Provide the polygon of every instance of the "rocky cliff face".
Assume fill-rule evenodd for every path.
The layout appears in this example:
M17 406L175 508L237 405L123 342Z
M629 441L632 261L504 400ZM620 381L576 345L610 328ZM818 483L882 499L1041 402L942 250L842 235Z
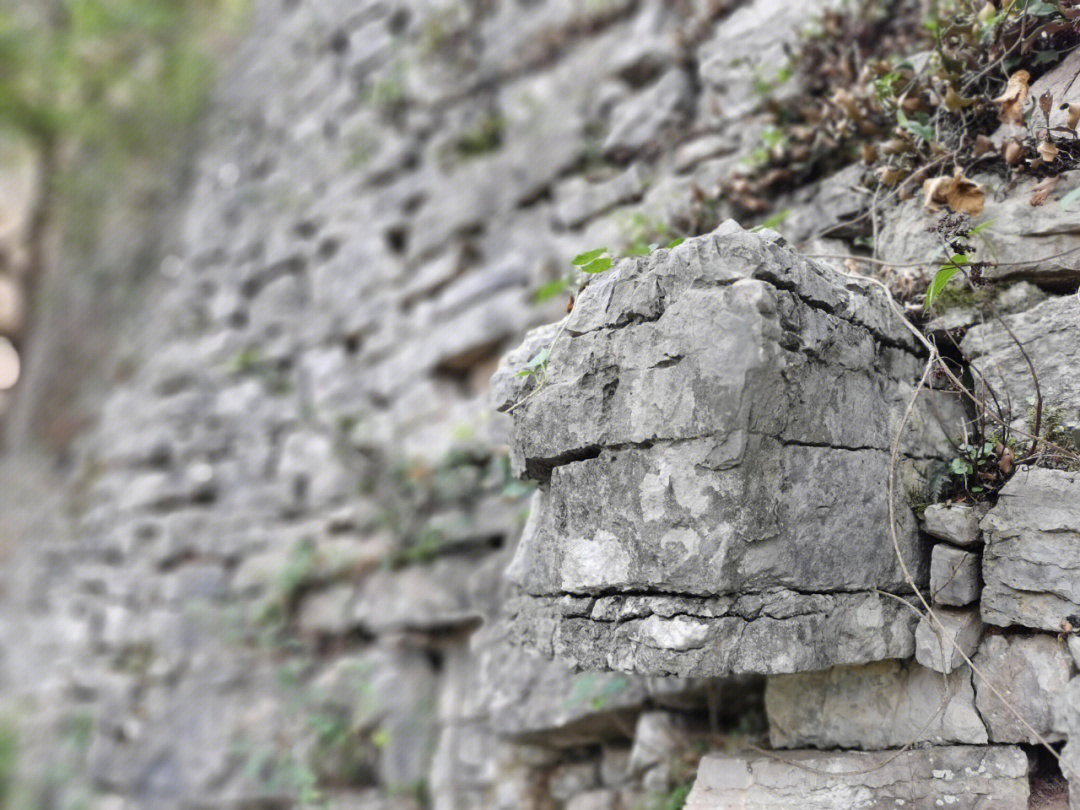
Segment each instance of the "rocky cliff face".
M678 807L698 773L687 807L1026 807L1030 745L1040 736L1058 745L1077 727L1073 657L1057 634L1078 603L1067 544L1078 534L1074 472L1040 469L1016 474L993 509L929 507L921 528L906 491L950 454L962 403L944 390L924 395L902 437L895 502L886 495L890 449L926 358L881 293L803 255L849 253L850 245L815 234L865 211L871 199L850 169L789 194L785 237L741 230L712 191L761 138L759 83L819 4L782 2L257 2L249 40L224 72L176 242L132 339L119 346L115 393L71 455L72 475L59 484L20 457L4 475L6 546L1 692L9 724L21 729L21 795L34 806L121 808L290 807L587 810ZM1077 275L1059 266L1010 302L1012 331L1034 342L1046 406L1075 416L1075 298L1056 297ZM703 234L598 275L563 321L567 300L535 301L577 252L604 244L623 251L678 233ZM1018 401L1028 396L1021 355L992 321L970 330L956 361L996 368ZM979 682L942 632L1005 688L1023 723ZM900 560L940 606L941 625L917 615ZM881 251L894 258L909 233L889 224L921 213L901 207L882 225ZM543 376L519 374L544 346L550 349ZM839 230L848 240L871 233L866 219ZM900 557L886 528L892 506ZM746 748L765 739L780 755Z

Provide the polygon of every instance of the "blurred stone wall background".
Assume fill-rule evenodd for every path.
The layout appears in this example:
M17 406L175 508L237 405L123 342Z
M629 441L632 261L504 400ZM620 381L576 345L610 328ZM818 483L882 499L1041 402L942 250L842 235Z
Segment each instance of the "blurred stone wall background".
M6 789L12 806L63 808L288 807L326 802L337 808L665 809L685 796L698 741L706 734L759 732L762 683L758 679L706 680L581 672L509 645L491 621L511 592L502 577L528 508L528 490L509 475L505 417L491 415L485 392L498 360L530 327L562 317L566 295L537 303L536 292L562 276L572 255L604 244L618 250L711 230L728 213L716 186L761 140L763 94L784 61L783 43L812 22L821 4L767 0L256 0L245 33L226 54L197 145L161 171L158 196L128 199L100 227L95 255L63 253L8 427L2 483L4 576L0 638ZM859 207L859 195L842 175L791 195L785 234L797 243ZM25 211L19 168L3 173L3 274L19 257L8 238ZM5 274L0 280L0 334L15 318Z

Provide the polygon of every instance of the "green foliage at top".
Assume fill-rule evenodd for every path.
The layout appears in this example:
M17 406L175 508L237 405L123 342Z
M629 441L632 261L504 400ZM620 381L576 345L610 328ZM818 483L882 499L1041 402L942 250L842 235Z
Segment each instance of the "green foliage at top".
M6 0L0 8L0 125L40 143L70 140L106 151L145 152L174 127L190 120L203 101L210 74L211 33L238 16L243 0L36 0L32 4Z

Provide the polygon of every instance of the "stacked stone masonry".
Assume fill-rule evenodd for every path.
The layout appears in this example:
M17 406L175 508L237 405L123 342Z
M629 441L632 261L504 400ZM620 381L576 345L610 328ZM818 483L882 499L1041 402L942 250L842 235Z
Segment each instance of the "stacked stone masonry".
M0 608L0 709L20 725L22 778L37 805L107 810L324 806L356 810L652 810L689 792L686 808L1025 808L1044 763L1033 752L1039 738L1063 748L1063 773L1080 774L1080 684L1067 628L1080 602L1080 474L1020 468L993 507L929 506L920 522L906 495L950 454L965 404L945 389L923 394L901 435L893 502L887 496L892 447L926 357L879 289L844 278L806 254L847 254L869 222L817 235L868 210L857 166L789 194L783 236L739 228L722 199L703 224L695 201L755 148L765 123L757 84L823 4L807 2L255 0L250 31L223 69L172 254L141 306L137 335L117 348L116 390L69 456L62 488L27 462L3 473L3 518L12 538ZM1078 422L1076 266L1055 262L1020 279L1001 308L1038 368L1041 393L1067 430ZM619 265L590 283L567 318L566 299L535 301L580 250L653 239L689 226L705 234ZM1078 232L1053 205L1032 216L1023 189L999 197L1003 261L1074 248ZM999 325L955 312L965 357L1024 407L1032 393L1023 358ZM898 262L914 260L930 219L910 201L883 212L878 250ZM543 348L551 348L544 381L519 372ZM907 575L934 603L936 620L921 612ZM969 661L998 687L1008 706L972 671Z

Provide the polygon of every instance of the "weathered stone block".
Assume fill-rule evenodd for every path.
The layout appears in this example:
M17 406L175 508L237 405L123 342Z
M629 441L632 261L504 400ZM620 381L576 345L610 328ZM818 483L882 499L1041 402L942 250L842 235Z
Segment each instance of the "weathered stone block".
M1028 810L1028 759L1021 749L1009 746L987 747L956 746L915 749L901 753L829 752L804 751L783 752L776 757L762 756L709 755L702 760L695 783L685 806L686 810L877 810L896 807L906 810L939 810L942 806L960 810Z
M877 593L804 594L779 590L766 593L708 599L657 596L625 597L615 596L596 599L527 598L508 605L509 615L520 641L556 654L582 669L611 669L665 675L711 677L730 674L781 673L823 669L834 665L912 656L916 616L907 606Z
M981 600L981 610L984 622L1003 626L1019 625L1058 632L1066 618L1080 613L1080 494L1080 474L1035 468L1019 470L1001 491L998 502L981 523L986 542L982 569L984 584Z
M946 544L938 544L932 549L931 564L930 593L935 602L945 605L962 606L972 603L979 598L979 558L977 554L961 550Z
M968 505L958 504L932 504L926 508L923 518L923 528L928 534L959 546L971 546L977 543L979 536L979 522L985 513L983 509Z
M775 235L747 233L730 221L715 232L625 263L589 284L562 329L552 334L544 384L518 374L526 352L512 352L493 382L499 407L513 412L513 447L520 468L542 485L508 575L531 597L600 597L588 611L555 620L556 645L580 664L632 669L646 674L715 675L731 672L788 672L911 654L914 618L873 591L904 591L905 578L889 532L888 478L891 445L923 364L909 332L878 290L850 285L831 271L797 256ZM911 482L918 466L946 451L941 427L919 406L903 438L897 493ZM910 509L899 495L894 506L900 557L921 584L926 579L926 553ZM679 602L681 612L669 615L668 598ZM527 623L538 619L525 609L517 615ZM525 341L532 352L540 344L535 335Z
M1044 414L1057 413L1065 427L1072 430L1075 438L1080 432L1080 377L1074 372L1080 364L1080 307L1073 296L1053 297L1022 312L1004 317L1008 330L995 320L970 329L961 343L963 353L993 388L999 400L1011 402L1013 422L1025 430L1030 430L1029 418L1035 403L1035 385L1025 354L1033 364L1044 403ZM1075 255L1065 260L1075 264ZM1016 345L1017 340L1024 346L1024 352ZM1030 246L1024 246L1028 254L1034 249Z
M766 710L769 721L771 744L777 748L853 748L871 750L899 747L915 742L981 744L988 742L987 730L977 714L970 670L965 667L945 676L911 662L883 661L862 666L838 667L823 672L803 673L769 677L766 689Z
M961 652L970 658L975 653L984 630L977 608L963 609L936 608L934 612L940 624L925 616L920 620L916 630L916 660L924 666L942 673L949 673L964 664Z
M1033 177L1020 180L1005 194L988 193L980 221L993 223L984 235L992 247L992 251L979 244L976 257L1000 263L986 267L985 279L996 280L1023 278L1049 286L1059 286L1074 283L1080 275L1074 251L1080 244L1080 235L1075 222L1075 212L1055 202L1076 187L1080 172L1064 172L1053 196L1054 202L1034 207L1029 202L1039 180ZM939 245L938 237L932 230L940 215L929 212L917 196L903 203L884 220L878 240L881 255L891 262L926 262Z
M1006 699L1010 705L1037 734L1050 741L1061 740L1062 736L1054 727L1053 707L1062 699L1065 688L1075 671L1075 666L1066 644L1049 635L1029 636L990 635L983 640L973 660L974 664ZM1034 743L1039 741L1035 734L995 696L981 679L976 678L976 707L987 726L991 742Z

